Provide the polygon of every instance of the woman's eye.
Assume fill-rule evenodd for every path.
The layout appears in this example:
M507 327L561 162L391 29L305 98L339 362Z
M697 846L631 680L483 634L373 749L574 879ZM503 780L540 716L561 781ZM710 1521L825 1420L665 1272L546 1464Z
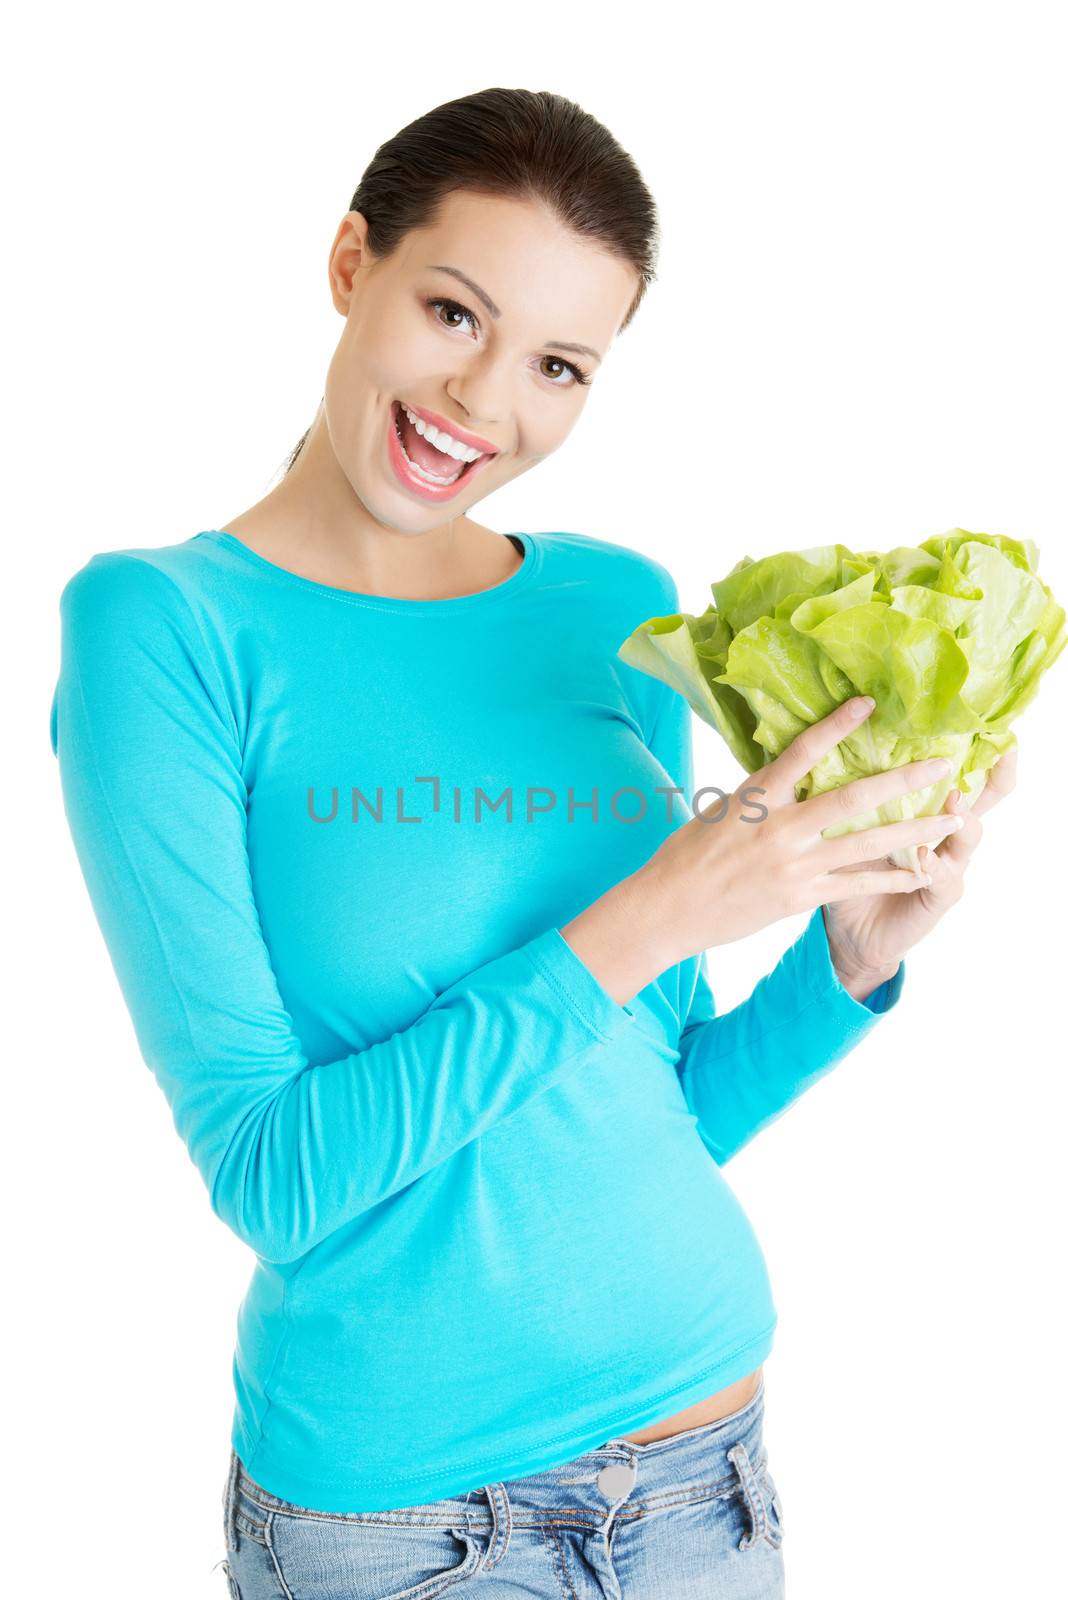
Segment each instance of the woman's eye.
M575 383L582 385L588 384L591 380L584 370L575 364L558 357L547 355L542 360L570 372ZM570 384L560 383L554 375L550 380L558 387L570 387Z
M427 300L426 305L431 308L443 308L449 313L457 313L461 319L466 318L473 326L477 327L477 320L471 312L464 306L452 300L441 297L436 297ZM444 322L438 317L443 326L455 328L461 325L457 322Z

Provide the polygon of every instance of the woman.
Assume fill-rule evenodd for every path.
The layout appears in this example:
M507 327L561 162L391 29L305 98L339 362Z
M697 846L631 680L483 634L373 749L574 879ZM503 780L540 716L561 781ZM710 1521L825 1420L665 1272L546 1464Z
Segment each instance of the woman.
M794 802L793 781L858 722L841 706L738 792L714 827L679 798L693 793L689 711L682 698L615 655L638 622L679 607L671 574L648 555L572 532L501 536L468 515L479 499L553 454L574 427L615 335L629 324L653 275L654 205L634 165L606 130L566 98L495 88L435 108L378 149L339 227L328 259L332 298L345 321L318 412L274 491L225 525L173 545L97 554L62 591L63 647L51 729L79 860L137 1032L217 1213L258 1257L239 1315L225 1533L231 1593L308 1600L431 1599L477 1575L480 1596L768 1596L782 1594L781 1508L762 1442L763 1381L776 1315L759 1246L721 1171L728 1158L866 1035L900 992L903 955L956 899L980 824L950 813L824 841L841 796ZM804 933L744 1005L716 1016L702 953L803 908L813 913ZM854 784L852 814L934 779L915 764ZM947 840L925 863L930 875L848 870L901 844ZM617 458L637 462L641 418Z

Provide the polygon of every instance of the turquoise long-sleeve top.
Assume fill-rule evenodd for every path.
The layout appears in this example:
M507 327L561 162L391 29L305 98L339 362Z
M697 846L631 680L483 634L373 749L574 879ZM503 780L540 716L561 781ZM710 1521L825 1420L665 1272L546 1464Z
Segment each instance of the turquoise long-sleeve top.
M231 534L207 529L178 544L96 553L61 591L61 660L50 725L75 852L145 1060L158 1081L215 1213L255 1254L236 1329L232 1443L253 1478L278 1496L328 1513L401 1508L545 1469L706 1397L759 1367L771 1350L776 1313L761 1247L722 1169L731 1157L859 1042L897 1001L905 966L862 1004L841 986L830 959L821 909L745 1002L717 1016L703 954L664 970L625 1006L611 997L559 931L692 815L691 710L676 692L618 659L617 648L642 620L678 610L676 585L662 564L627 547L571 532L511 535L525 558L509 579L483 592L431 602L363 594L314 582L269 562Z

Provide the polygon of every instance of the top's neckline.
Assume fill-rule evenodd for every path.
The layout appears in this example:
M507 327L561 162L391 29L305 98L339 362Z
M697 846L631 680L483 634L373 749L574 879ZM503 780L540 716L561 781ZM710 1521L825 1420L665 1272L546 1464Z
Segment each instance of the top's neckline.
M470 594L439 599L416 599L373 594L327 585L291 571L267 559L235 536L223 530L209 528L194 535L194 539L207 539L221 544L272 575L279 581L346 603L403 614L435 616L481 608L510 599L529 582L540 565L542 552L540 538L527 532L505 536L511 539L518 539L523 546L524 558L519 568L501 583Z

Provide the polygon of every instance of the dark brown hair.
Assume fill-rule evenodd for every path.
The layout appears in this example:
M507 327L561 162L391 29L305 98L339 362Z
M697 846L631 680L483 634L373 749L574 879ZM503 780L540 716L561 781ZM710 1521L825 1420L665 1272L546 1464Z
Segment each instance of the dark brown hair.
M388 257L410 230L433 225L445 196L459 190L541 202L551 208L563 223L634 267L641 281L619 331L627 328L655 275L659 228L654 201L634 161L601 123L570 99L551 92L494 87L441 104L408 125L378 147L362 176L348 208L366 217L368 246L377 257ZM284 465L288 473L306 440L309 427Z

